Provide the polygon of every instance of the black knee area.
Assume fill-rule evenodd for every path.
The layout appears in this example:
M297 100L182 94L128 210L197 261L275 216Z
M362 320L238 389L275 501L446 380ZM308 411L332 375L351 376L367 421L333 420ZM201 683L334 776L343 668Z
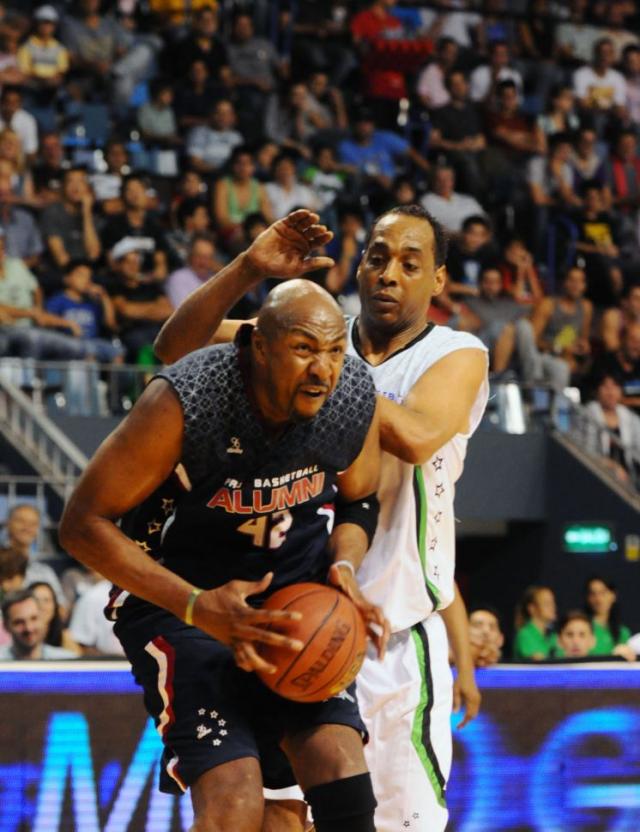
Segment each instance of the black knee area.
M371 777L368 772L309 788L304 796L312 809L316 832L375 832L374 811L377 804L373 791Z

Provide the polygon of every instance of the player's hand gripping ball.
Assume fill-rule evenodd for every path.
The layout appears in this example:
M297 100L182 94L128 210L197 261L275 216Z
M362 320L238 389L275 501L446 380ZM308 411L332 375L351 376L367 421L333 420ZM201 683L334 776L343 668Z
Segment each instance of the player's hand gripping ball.
M283 648L262 644L258 647L260 656L278 669L273 674L257 671L264 684L279 695L298 702L316 702L331 698L349 686L361 668L366 653L366 631L363 619L355 604L343 593L329 586L313 583L299 583L277 591L266 600L264 608L301 612L302 619L286 625L286 634L301 641L305 646L297 654Z

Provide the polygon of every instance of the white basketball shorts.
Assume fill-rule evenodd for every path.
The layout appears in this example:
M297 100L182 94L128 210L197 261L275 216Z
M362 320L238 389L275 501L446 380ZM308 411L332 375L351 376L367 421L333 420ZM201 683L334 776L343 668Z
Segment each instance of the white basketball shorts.
M435 612L423 622L391 636L385 660L379 661L371 648L357 679L357 695L361 713L370 735L365 754L372 776L374 790L378 803L375 818L377 832L444 832L448 817L445 801L446 785L451 768L452 744L450 723L452 708L452 674L449 666L447 634L442 618Z

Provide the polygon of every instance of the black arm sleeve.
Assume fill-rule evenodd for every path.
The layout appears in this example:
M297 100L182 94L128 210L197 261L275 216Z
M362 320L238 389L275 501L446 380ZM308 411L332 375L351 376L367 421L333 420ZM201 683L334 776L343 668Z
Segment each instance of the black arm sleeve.
M335 526L347 523L351 523L359 526L364 530L367 535L369 547L370 546L376 530L379 511L379 502L375 492L361 499L351 502L347 502L342 500L338 497L335 504Z

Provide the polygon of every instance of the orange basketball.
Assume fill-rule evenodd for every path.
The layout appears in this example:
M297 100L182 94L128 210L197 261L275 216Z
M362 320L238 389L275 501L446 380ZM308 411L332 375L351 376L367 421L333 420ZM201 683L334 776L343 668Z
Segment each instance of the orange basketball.
M273 691L286 698L301 702L313 702L325 700L341 692L354 680L364 660L366 645L366 630L362 616L352 601L343 593L332 587L314 583L299 583L277 591L263 604L266 609L297 611L302 614L302 620L286 625L286 634L303 642L304 648L298 653L269 645L259 645L260 656L278 669L274 674L259 673L261 680Z

